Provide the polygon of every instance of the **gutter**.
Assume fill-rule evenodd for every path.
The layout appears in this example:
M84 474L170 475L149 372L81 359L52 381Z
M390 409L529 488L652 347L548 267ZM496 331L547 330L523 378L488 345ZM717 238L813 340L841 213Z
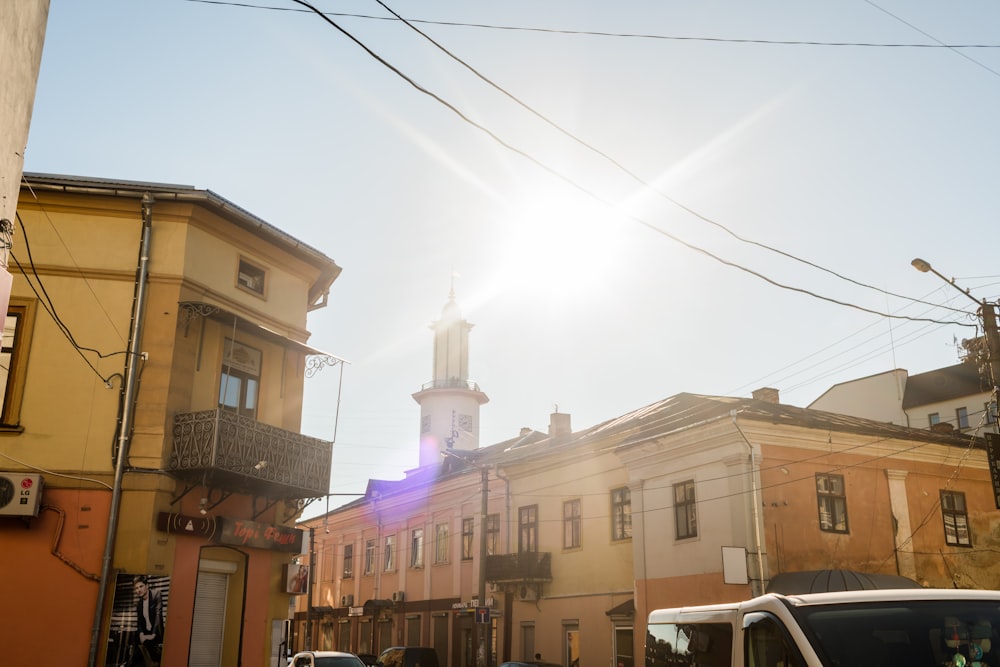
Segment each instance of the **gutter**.
M763 594L764 588L764 571L761 545L759 508L761 504L757 483L755 454L751 443L738 424L737 418L738 410L734 409L730 413L734 427L747 446L750 454L750 470L752 505L752 517L754 528L754 549L756 553L759 584L761 588L759 594Z

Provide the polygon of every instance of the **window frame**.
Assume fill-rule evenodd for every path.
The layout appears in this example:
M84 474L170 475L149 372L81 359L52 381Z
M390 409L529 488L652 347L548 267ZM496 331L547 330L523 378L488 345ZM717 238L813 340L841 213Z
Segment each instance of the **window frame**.
M563 502L563 549L575 549L582 547L582 511L581 500L578 498L568 500Z
M435 523L434 564L445 564L449 562L449 555L450 531L448 522Z
M414 569L421 569L424 565L423 549L424 543L424 531L423 527L418 527L410 529L410 567Z
M970 428L970 424L968 408L966 406L956 407L956 425L958 429L966 429Z
M538 549L539 525L538 504L520 506L518 509L518 553L537 553Z
M462 550L461 559L464 561L473 560L475 539L475 519L472 517L462 517Z
M268 270L255 262L241 255L237 259L235 282L235 286L241 290L261 298L267 299L268 275ZM253 285L259 279L260 285L259 289Z
M396 534L385 535L384 545L383 564L383 571L388 572L394 572L396 568Z
M17 321L14 326L13 337L0 410L0 432L7 431L23 432L20 421L28 361L33 335L37 306L36 300L14 297L10 297L6 317L16 316ZM6 320L5 318L4 337L6 339Z
M611 541L620 541L632 539L631 504L631 491L628 486L616 487L610 491L611 523Z
M931 428L941 422L940 415L938 412L928 413L928 424Z
M487 514L486 538L487 542L487 555L495 555L499 554L500 544L500 514Z
M226 336L223 341L222 362L219 378L218 405L221 410L226 410L256 420L261 390L261 375L263 364L263 350ZM226 378L231 378L238 382L235 407L228 404L231 383ZM250 361L243 363L237 358L235 352L238 348L249 354ZM253 398L251 406L247 403L251 394Z
M958 491L953 491L942 489L939 493L941 508L945 543L950 546L971 548L973 547L965 493ZM961 541L964 533L965 542ZM948 533L950 528L953 536Z
M692 478L672 485L674 505L675 533L675 540L684 540L698 537L697 503L695 482Z
M365 551L363 575L368 576L374 575L375 571L375 564L377 561L377 541L373 538L365 540Z
M817 504L819 528L823 532L846 534L850 533L848 511L846 500L846 484L844 475L829 473L816 473L815 478L816 482ZM828 523L824 524L824 513L830 517ZM838 517L842 515L843 526L839 527ZM839 492L836 490L839 485Z
M353 579L353 543L344 544L344 558L342 572L342 579Z

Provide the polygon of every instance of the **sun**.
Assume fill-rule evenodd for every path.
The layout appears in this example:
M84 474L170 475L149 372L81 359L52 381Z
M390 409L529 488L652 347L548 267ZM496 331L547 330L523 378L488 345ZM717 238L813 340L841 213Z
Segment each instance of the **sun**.
M625 218L615 210L579 192L561 192L557 189L531 193L521 197L505 211L496 252L503 268L503 290L527 293L553 302L571 304L585 298L602 284L621 261Z

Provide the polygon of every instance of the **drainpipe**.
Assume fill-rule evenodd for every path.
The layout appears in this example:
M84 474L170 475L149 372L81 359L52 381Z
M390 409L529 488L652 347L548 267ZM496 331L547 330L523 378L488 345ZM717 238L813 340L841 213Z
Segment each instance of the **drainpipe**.
M133 424L134 407L137 391L139 351L142 333L143 317L149 270L152 211L155 201L151 193L144 193L142 200L142 235L135 290L130 337L126 362L124 385L124 397L119 410L119 429L118 448L105 548L103 556L99 587L93 622L88 661L88 667L95 667L113 556L121 501L123 476L127 462Z
M754 528L754 548L756 553L759 584L760 588L758 595L763 593L764 585L764 574L759 523L759 508L761 503L755 473L756 466L755 455L752 445L738 424L737 419L737 410L732 410L731 415L733 424L748 448L750 456L750 467L752 506L752 516Z

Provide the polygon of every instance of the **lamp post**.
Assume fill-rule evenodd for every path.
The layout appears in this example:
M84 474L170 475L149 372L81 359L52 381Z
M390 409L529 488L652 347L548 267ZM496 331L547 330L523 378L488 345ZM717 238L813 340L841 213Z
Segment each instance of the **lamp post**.
M1000 332L997 327L997 320L994 305L985 300L979 301L967 291L957 286L953 279L948 279L932 267L929 263L922 259L916 258L910 264L920 271L933 273L973 301L980 307L978 312L982 322L987 345L987 351L990 370L991 385L995 388L1000 384Z

